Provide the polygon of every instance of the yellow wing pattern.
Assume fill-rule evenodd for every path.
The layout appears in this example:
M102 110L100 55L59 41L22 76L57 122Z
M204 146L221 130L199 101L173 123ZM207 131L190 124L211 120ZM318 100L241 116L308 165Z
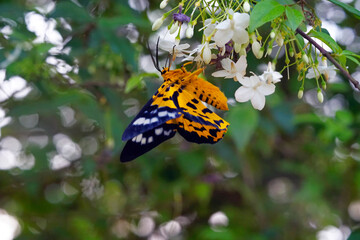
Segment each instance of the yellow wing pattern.
M164 68L162 72L164 82L153 96L134 119L127 128L124 133L122 139L127 142L121 154L120 159L123 162L130 161L152 149L164 141L174 136L177 130L187 141L199 143L215 143L222 139L227 130L229 123L205 106L201 101L203 101L221 110L228 110L227 99L220 89L208 82L197 76L202 72L202 68L190 73L183 67L180 69L171 70Z

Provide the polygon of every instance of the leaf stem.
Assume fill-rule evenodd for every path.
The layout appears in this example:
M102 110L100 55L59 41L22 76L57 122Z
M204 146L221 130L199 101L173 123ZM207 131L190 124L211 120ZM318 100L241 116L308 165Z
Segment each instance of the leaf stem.
M350 73L345 69L333 58L329 52L328 52L317 43L309 36L304 32L298 28L296 31L299 34L304 38L307 40L321 52L323 56L324 56L337 67L344 76L348 78L351 83L353 84L356 89L360 90L360 83L350 75Z

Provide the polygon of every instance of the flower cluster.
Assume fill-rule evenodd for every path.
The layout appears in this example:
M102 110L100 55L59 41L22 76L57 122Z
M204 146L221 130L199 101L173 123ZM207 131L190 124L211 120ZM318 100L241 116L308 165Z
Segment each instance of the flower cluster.
M319 83L321 80L321 87L325 89L327 81L335 76L334 66L328 66L325 59L320 67L311 56L311 49L302 46L298 43L294 33L290 31L288 26L284 24L285 18L279 18L271 21L271 32L266 38L262 38L257 31L250 31L249 27L251 11L255 8L253 1L245 0L225 6L223 2L199 0L195 1L182 0L178 6L165 13L153 23L152 29L157 30L162 26L166 18L171 14L172 20L168 27L168 32L171 36L175 36L175 42L170 42L162 39L159 46L162 50L167 51L175 57L184 57L183 61L193 61L200 67L213 64L220 70L213 72L212 76L217 77L232 78L242 85L235 91L235 99L239 102L251 101L252 105L255 109L262 110L265 105L265 97L275 92L275 84L281 80L282 76L280 72L274 71L281 48L285 48L285 56L286 70L290 67L290 57L297 66L299 78L302 82L298 95L300 99L303 94L305 78L315 78L318 88L318 98L321 103L323 98ZM247 62L246 58L250 51L258 59L269 57L274 58L269 63L266 71L259 75L252 73L250 77L246 75ZM191 50L189 43L180 43L183 36L181 29L186 26L185 36L192 39L196 25L200 25L198 31L202 33L201 43ZM160 9L166 9L170 0L162 0ZM277 54L273 53L273 47L277 47Z

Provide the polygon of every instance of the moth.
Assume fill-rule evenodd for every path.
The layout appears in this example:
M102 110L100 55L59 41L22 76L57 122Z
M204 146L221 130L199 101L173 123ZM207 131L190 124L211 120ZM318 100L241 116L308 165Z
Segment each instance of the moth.
M227 130L229 123L205 106L202 101L215 107L221 110L228 110L227 99L220 89L209 82L197 76L204 70L201 68L191 72L187 71L184 64L180 69L170 70L170 66L160 70L158 63L158 52L156 52L156 65L152 54L153 63L160 73L164 81L157 91L141 110L125 130L122 136L122 140L127 141L120 156L120 162L126 162L131 161L154 148L163 142L173 137L177 132L189 142L200 143L208 143L213 144L222 139Z

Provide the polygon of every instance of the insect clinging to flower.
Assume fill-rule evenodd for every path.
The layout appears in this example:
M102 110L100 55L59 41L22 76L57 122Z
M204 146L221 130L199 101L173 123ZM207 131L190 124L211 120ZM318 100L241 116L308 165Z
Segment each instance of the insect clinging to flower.
M227 130L229 123L205 106L202 101L220 110L228 110L227 99L220 89L209 82L197 76L204 70L201 68L189 73L183 65L180 69L170 70L170 65L160 70L158 62L158 47L155 58L151 55L154 64L158 71L160 71L164 81L156 92L140 111L123 133L122 140L127 141L119 159L123 162L127 162L133 160L157 146L161 143L173 137L177 132L189 142L200 143L208 143L213 144L222 139Z

